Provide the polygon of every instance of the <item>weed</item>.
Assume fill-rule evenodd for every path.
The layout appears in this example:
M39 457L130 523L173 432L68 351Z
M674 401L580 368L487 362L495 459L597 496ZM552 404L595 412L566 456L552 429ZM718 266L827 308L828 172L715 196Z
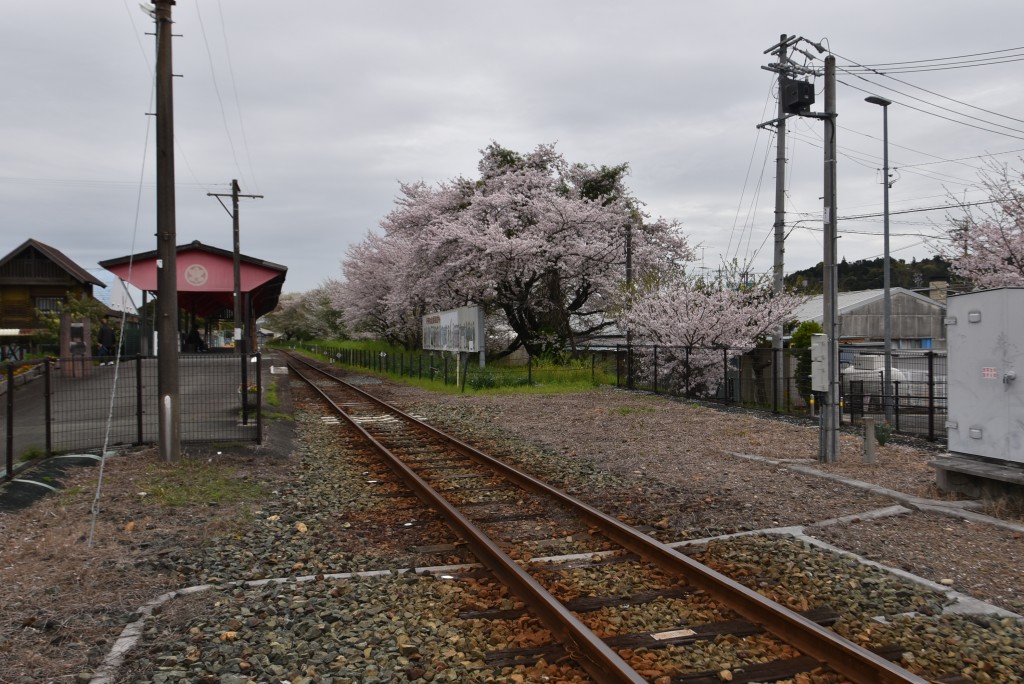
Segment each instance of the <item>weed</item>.
M21 461L29 461L41 459L45 456L45 451L38 447L32 446L34 447L29 447L24 450L19 457Z
M213 463L205 463L193 460L179 463L154 465L147 470L147 477L142 486L147 493L146 500L172 507L201 504L256 501L266 496L265 488L260 483L235 477L233 466Z
M264 387L265 396L264 399L268 405L276 407L280 405L280 398L277 391L277 382L275 381Z

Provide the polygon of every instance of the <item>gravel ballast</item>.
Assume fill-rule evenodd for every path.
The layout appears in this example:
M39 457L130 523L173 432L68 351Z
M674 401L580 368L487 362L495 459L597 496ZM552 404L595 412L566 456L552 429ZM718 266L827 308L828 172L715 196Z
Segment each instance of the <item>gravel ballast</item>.
M142 636L113 682L212 682L571 681L582 676L574 667L543 662L528 668L491 668L484 663L487 652L524 645L522 624L459 617L467 606L512 608L517 602L486 581L462 577L460 569L427 577L393 572L404 567L452 565L471 560L442 525L412 500L383 492L372 467L349 451L317 413L299 410L295 453L240 459L239 474L268 481L267 497L248 506L211 505L207 510L168 512L149 508L137 485L148 457L112 461L100 548L86 553L97 600L107 607L104 627L76 628L58 595L11 578L32 571L28 539L61 538L69 558L75 553L75 515L91 497L88 472L80 473L82 492L49 500L50 512L67 519L66 527L40 535L38 525L50 518L44 502L21 514L0 516L0 530L34 529L6 551L0 567L0 622L8 648L64 649L64 663L9 657L0 666L0 682L88 680L100 670L124 624L140 620L135 610L166 590L211 584L208 589L162 602L141 625ZM885 494L795 470L794 466L884 487L910 498L948 504L933 488L932 450L904 444L882 446L874 466L859 463L860 438L843 434L841 463L825 466L816 464L817 430L810 426L609 389L571 395L439 396L385 382L377 387L389 400L496 456L501 456L668 542L793 527L817 539L1015 613L1024 612L1020 580L1024 551L1019 519L1004 513L1001 525L977 515L971 520L906 504L906 512L872 519L868 514L897 503ZM952 599L934 587L919 586L785 535L755 535L701 547L708 560L759 590L809 606L851 603L862 619L844 619L835 628L856 641L880 635L904 648L903 663L983 681L1021 681L1022 625L1011 617L947 614ZM47 567L39 579L70 588L80 570ZM712 644L692 649L694 667L716 666L717 649ZM336 578L330 574L384 570L380 577ZM299 577L309 581L250 585L243 581ZM34 556L59 564L61 551L49 547ZM844 516L844 522L817 527L815 523ZM776 567L774 576L745 568ZM530 632L544 638L544 629L532 623Z

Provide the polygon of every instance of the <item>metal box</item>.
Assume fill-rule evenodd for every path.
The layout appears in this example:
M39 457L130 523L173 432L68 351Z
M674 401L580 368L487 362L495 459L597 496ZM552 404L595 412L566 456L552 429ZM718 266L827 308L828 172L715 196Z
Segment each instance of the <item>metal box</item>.
M950 452L1024 464L1024 378L1017 377L1024 369L1024 288L1002 288L949 296L946 321L948 350L948 448Z

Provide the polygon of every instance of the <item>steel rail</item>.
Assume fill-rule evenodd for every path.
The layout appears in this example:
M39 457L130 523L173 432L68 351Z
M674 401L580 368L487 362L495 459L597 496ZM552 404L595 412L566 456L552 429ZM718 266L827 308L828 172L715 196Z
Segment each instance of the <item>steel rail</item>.
M601 533L668 572L680 575L744 617L804 653L817 659L858 684L929 684L927 680L817 624L720 573L702 564L611 516L528 474L488 455L430 425L416 419L390 404L303 360L297 359L314 370L342 384L366 399L399 416L404 420L448 442L464 455L497 470L522 486L554 497L574 510L600 529Z
M647 680L642 677L612 649L502 550L483 532L395 455L368 432L349 414L290 362L290 367L361 434L394 472L431 508L441 513L483 563L533 609L544 624L572 657L600 684L645 684ZM349 389L358 389L308 364L312 368L343 384Z

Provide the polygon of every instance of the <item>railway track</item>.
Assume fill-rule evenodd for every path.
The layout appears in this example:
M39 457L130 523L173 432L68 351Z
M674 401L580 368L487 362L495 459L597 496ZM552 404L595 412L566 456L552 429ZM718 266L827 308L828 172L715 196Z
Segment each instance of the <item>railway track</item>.
M429 426L302 357L289 354L289 367L364 437L386 464L422 501L446 520L478 560L522 602L511 609L478 611L481 618L510 619L525 612L537 617L557 643L495 654L489 661L497 667L570 657L597 682L773 681L816 670L832 671L856 683L926 682L885 658L886 653L867 650L837 635L826 626L838 616L827 611L794 612L608 515L547 484ZM742 641L747 663L740 654L727 670L692 672L673 660L670 649L722 636L756 636L755 641ZM679 602L679 614L704 616L705 622L667 625L655 632L631 633L619 627L638 606L654 600ZM525 562L567 552L577 553L573 563Z

